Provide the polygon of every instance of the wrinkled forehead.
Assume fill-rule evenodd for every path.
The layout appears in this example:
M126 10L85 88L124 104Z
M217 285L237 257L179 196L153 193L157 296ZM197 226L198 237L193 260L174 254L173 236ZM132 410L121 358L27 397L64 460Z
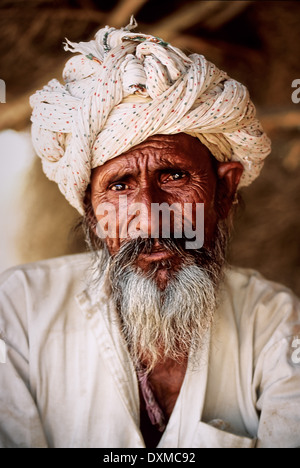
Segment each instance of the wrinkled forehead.
M196 138L183 133L172 135L156 135L152 136L121 155L114 158L106 162L101 166L93 169L92 174L108 174L115 171L120 171L131 166L132 164L137 165L147 163L149 167L161 169L174 167L192 171L201 169L203 167L213 168L214 159L208 149Z
M209 150L200 142L198 138L192 136L184 133L178 133L180 134L168 135L159 134L151 136L145 140L141 143L135 146L131 149L121 155L121 156L130 154L152 148L155 150L159 150L172 151L175 153L181 153L187 156L195 151L199 153L204 153L210 155Z

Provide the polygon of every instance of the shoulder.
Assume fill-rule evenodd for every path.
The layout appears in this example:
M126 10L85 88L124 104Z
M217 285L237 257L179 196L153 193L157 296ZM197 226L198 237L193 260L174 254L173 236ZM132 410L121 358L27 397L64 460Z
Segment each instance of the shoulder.
M9 341L17 346L16 340L20 341L20 337L25 336L24 343L27 339L27 333L33 335L33 331L43 332L51 329L64 330L81 327L80 314L77 314L76 295L81 293L86 287L88 272L92 261L91 254L80 254L60 257L22 265L11 268L0 275L0 330ZM22 349L26 348L25 343Z
M81 292L86 287L89 269L92 261L90 254L80 254L60 257L17 266L9 269L0 275L0 307L2 318L6 316L9 320L14 314L23 320L47 314L50 315L62 310L71 310L75 300L75 296Z
M274 306L277 304L292 303L299 306L299 298L287 287L281 284L267 279L256 270L230 266L226 269L224 285L225 290L231 295L234 302L240 302L244 303L246 301L249 305L254 306L258 304L266 306Z
M230 313L233 314L237 326L241 332L248 333L251 331L254 340L261 339L265 342L267 341L271 344L284 338L291 337L299 332L300 328L300 303L299 299L290 289L283 285L269 280L265 278L258 272L254 270L235 267L229 267L226 272L223 293L225 293L227 304L230 304Z
M4 271L0 276L0 290L10 288L19 287L26 284L34 287L37 283L40 287L42 283L47 282L49 288L53 282L59 282L63 278L64 282L72 282L87 271L91 262L90 254L85 253L81 254L69 255L35 262L16 266Z
M91 257L89 253L81 253L77 254L69 255L53 258L47 259L25 264L18 265L10 268L6 270L0 274L0 283L4 282L11 276L20 272L24 272L24 274L35 274L36 272L43 271L50 273L63 269L71 269L71 270L75 267L77 271L77 269L83 267L89 263Z

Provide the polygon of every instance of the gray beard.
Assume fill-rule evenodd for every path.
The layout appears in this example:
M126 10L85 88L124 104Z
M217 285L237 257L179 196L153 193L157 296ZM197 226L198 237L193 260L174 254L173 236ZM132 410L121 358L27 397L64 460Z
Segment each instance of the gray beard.
M202 346L212 323L217 304L217 294L219 285L222 278L225 260L225 253L228 237L228 231L224 224L219 223L212 248L208 250L203 248L197 251L185 251L181 242L176 239L159 239L162 245L173 252L177 252L183 260L179 271L172 272L171 265L156 263L151 270L146 274L137 268L135 264L139 253L144 252L151 248L152 239L134 239L123 244L118 253L111 258L105 246L99 270L103 270L109 263L109 274L113 299L121 321L122 332L132 360L135 367L141 369L141 362L145 373L149 373L158 363L162 363L168 358L181 364L189 355L196 365L198 353ZM158 287L155 278L158 268L170 268L171 274L166 288L162 290Z
M130 268L126 269L121 278L114 283L113 296L121 317L123 333L130 352L133 363L137 366L142 362L146 368L146 372L150 372L156 365L168 358L178 362L183 362L189 352L196 351L204 339L205 333L211 324L216 304L215 288L206 271L194 265L183 266L163 292L159 289L153 279L144 277Z

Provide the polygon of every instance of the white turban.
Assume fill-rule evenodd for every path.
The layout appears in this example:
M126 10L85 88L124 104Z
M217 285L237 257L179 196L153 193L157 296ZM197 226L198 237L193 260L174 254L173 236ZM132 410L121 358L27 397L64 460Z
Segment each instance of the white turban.
M183 132L198 138L218 161L240 161L245 167L239 186L249 185L259 174L265 158L270 152L270 142L255 115L255 108L249 97L247 89L200 55L194 54L187 56L178 49L153 36L130 32L135 26L133 19L128 27L118 30L107 26L99 30L93 41L76 43L67 42L64 49L81 53L68 60L63 72L64 86L54 79L30 98L32 109L32 136L35 149L42 160L44 171L50 180L54 180L68 201L82 214L84 194L89 183L92 169L121 154L155 134L175 134Z

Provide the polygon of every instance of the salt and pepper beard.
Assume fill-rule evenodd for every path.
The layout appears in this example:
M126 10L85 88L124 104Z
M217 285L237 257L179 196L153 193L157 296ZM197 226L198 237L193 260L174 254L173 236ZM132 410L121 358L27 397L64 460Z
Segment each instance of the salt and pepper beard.
M94 251L100 280L104 268L109 264L109 275L114 303L119 314L122 332L134 365L140 369L142 362L144 372L149 373L158 364L169 358L181 364L189 355L196 365L198 351L205 341L208 331L211 326L217 304L218 289L223 275L226 248L229 236L228 222L219 221L212 244L211 249L184 250L184 239L159 239L160 245L183 260L179 271L173 271L171 259L154 263L152 268L146 273L137 267L137 259L140 253L150 252L153 244L153 238L139 238L124 242L117 253L111 257L105 244L100 240L90 239L91 229L86 229L88 246ZM170 277L166 288L162 291L154 280L159 268L166 268L170 270ZM98 254L100 245L104 251Z

